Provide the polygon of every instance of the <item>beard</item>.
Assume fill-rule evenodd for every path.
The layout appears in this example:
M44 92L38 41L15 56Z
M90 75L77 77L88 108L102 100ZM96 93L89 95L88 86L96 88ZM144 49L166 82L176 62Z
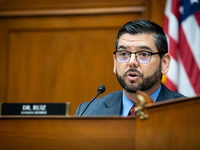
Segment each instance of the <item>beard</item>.
M160 64L157 70L154 74L145 78L143 77L145 76L136 69L130 69L123 74L123 76L121 76L117 73L117 69L116 72L116 76L118 81L122 88L126 90L128 92L132 93L136 93L137 90L145 91L151 88L155 85L157 81L161 80L161 75L162 77L161 70L161 64ZM142 79L142 83L138 83L138 85L136 86L133 84L131 84L135 82L133 80L132 83L128 84L125 82L125 78L129 72L135 72L139 74L139 78L140 76Z

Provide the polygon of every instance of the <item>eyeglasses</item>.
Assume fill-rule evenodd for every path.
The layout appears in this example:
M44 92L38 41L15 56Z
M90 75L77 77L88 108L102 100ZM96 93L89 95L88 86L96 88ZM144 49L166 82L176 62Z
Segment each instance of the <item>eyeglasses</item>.
M137 62L144 64L149 63L151 60L151 56L156 54L160 54L163 52L153 53L145 51L132 52L126 51L115 51L113 54L117 55L116 56L117 61L121 63L125 63L129 62L131 58L131 54L135 54L135 59L136 57Z

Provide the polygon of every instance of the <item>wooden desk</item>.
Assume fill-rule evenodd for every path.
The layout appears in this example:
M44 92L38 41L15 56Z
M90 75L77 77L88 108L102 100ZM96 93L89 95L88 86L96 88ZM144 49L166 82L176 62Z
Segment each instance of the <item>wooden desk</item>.
M17 150L34 150L38 149L47 150L60 150L64 149L71 150L132 150L188 150L195 150L200 149L200 96L194 98L171 100L152 104L148 104L145 106L144 113L149 114L149 119L141 120L137 117L72 117L28 117L0 117L0 150L6 150L12 149Z
M121 149L126 150L134 148L134 142L135 118L111 117L101 118L88 118L80 117L82 118L70 117L8 117L0 117L0 149L3 150L13 149L14 150L29 150L44 149L61 150L65 149L70 150L75 150L79 149L84 150L90 150Z

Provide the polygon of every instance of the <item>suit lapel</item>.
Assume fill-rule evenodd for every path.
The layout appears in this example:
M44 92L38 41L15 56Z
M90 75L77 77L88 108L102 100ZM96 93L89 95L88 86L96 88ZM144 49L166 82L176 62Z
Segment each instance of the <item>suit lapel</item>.
M101 109L98 113L100 114L98 115L121 115L122 101L122 91L120 91L114 94L110 97L105 100L104 103L105 107Z

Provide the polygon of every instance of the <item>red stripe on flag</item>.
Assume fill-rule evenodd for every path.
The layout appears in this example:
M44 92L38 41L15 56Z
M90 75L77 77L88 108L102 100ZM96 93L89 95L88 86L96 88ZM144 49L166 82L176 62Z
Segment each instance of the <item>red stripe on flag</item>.
M179 14L179 9L180 5L179 0L172 0L172 4L171 7L172 9L171 10L172 12L176 17L178 21L179 16L180 12Z
M194 15L199 27L200 27L200 11L199 11Z
M178 47L177 49L178 44L173 38L169 37L169 52L172 57L177 61L177 57Z
M189 45L186 39L184 32L182 28L182 26L180 26L179 35L180 45L179 43L180 48L180 52L181 60L182 62L188 77L193 88L196 94L199 93L200 89L200 71L193 55Z

